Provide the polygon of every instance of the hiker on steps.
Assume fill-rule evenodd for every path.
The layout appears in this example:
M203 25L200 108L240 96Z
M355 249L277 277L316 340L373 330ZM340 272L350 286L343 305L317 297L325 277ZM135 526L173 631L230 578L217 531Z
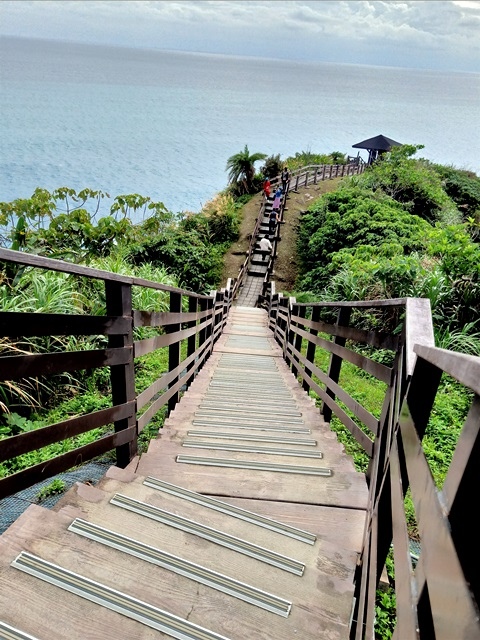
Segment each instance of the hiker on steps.
M280 186L276 191L274 197L273 206L272 204L272 209L277 211L278 212L280 210L282 194L282 189Z
M263 185L263 192L266 200L268 200L270 198L271 192L271 185L270 181L267 176L267 178L265 178Z
M260 250L262 253L262 261L264 261L266 257L267 253L265 252L269 252L271 253L273 248L271 243L267 236L263 236L260 240L259 244Z
M269 234L272 236L276 235L275 234L277 223L280 222L280 218L278 210L274 209L271 210L269 217Z

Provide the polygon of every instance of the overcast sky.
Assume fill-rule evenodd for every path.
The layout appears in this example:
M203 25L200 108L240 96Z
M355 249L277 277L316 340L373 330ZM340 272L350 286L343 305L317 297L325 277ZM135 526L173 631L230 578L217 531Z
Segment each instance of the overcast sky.
M124 46L300 60L338 62L462 71L480 71L480 1L454 0L381 1L357 0L293 0L289 1L231 0L168 0L154 1L102 0L62 0L4 1L0 2L0 34Z

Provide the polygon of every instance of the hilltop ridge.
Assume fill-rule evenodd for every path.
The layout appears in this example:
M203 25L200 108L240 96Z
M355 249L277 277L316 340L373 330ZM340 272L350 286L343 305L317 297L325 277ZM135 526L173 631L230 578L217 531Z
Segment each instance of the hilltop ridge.
M278 246L278 252L274 268L274 279L277 284L277 290L293 291L298 273L298 265L296 244L299 220L303 212L308 209L309 205L324 193L336 190L341 178L325 181L320 181L307 187L300 187L297 192L291 190L288 196L284 220L281 231L281 241ZM244 262L250 239L250 235L253 231L263 198L263 193L258 193L242 208L240 229L238 241L234 242L224 256L224 266L222 276L222 287L228 278L236 277L241 266Z

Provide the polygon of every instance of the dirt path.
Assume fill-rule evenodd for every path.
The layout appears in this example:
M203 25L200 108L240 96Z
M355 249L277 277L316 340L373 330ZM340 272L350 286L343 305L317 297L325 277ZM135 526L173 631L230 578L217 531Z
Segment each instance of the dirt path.
M277 291L289 292L293 291L298 273L298 265L296 245L297 231L302 213L322 194L336 189L341 179L334 179L320 182L316 185L310 185L306 188L300 188L297 194L290 190L281 231L281 241L278 246L278 252L275 264L274 278L277 284ZM263 198L263 194L256 194L242 209L242 219L239 240L233 244L224 257L224 267L222 281L222 287L228 277L236 277L245 259L250 240L250 235L254 228Z

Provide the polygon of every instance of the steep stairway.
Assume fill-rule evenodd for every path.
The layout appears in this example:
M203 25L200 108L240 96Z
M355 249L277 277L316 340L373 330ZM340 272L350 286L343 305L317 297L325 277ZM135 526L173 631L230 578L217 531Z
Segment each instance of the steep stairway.
M181 639L282 640L347 639L352 604L353 576L362 539L367 498L365 478L357 472L316 408L287 367L267 325L266 313L258 309L235 307L209 360L165 423L158 439L151 442L147 453L133 460L124 471L113 466L96 487L77 483L51 511L33 504L0 538L0 638L35 638L45 640L72 638L112 640L172 637Z

